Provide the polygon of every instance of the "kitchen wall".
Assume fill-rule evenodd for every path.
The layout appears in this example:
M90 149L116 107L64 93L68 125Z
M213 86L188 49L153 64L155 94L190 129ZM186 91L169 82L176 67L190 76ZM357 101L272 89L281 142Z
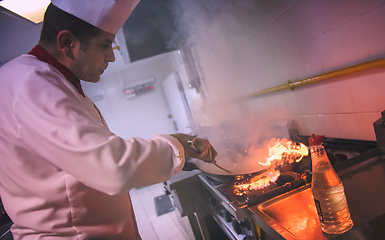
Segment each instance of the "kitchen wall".
M42 24L35 24L9 11L4 8L0 7L0 67L5 64L5 63L22 54L28 53L38 42L40 35Z
M177 54L176 52L167 53L128 64L124 64L119 51L115 49L116 62L111 63L108 69L101 77L99 83L93 83L81 82L85 92L95 103L103 114L109 126L110 130L125 139L132 137L150 138L157 134L168 134L176 132L170 113L170 110L162 86L162 81L173 72L178 71L178 68L176 60ZM152 89L143 94L128 98L122 90L130 88L147 82L153 82Z
M288 80L295 81L365 62L385 57L385 0L291 0L271 1L233 0L228 6L214 21L211 20L194 27L190 43L197 46L204 79L205 104L196 103L207 107L193 108L196 119L201 124L209 124L228 119L242 118L251 114L285 121L293 118L297 122L300 134L307 135L312 133L325 135L329 137L368 140L376 140L372 123L381 116L381 111L385 110L385 80L385 69L378 69L365 71L296 88L249 99L242 97L257 91L287 83ZM191 16L190 10L185 10L185 16Z

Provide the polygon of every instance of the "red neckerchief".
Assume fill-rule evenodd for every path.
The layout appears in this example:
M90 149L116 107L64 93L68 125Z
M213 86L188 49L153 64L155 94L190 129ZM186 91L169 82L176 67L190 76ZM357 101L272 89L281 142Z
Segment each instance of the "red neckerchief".
M29 54L33 55L40 60L45 62L51 65L64 75L67 80L76 88L81 95L85 97L85 95L81 87L81 84L79 79L63 65L59 62L53 57L44 49L41 46L37 45L29 52Z

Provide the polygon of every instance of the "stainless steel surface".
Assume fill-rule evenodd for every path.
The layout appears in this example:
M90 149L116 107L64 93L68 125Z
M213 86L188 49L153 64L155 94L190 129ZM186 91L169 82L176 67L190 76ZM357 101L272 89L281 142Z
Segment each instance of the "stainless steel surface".
M193 234L194 239L199 240L207 239L208 231L205 225L202 226L199 222L202 217L205 213L207 211L205 201L201 193L201 187L199 179L197 176L201 173L199 170L194 170L192 171L183 171L174 175L170 180L164 183L164 185L166 192L170 197L173 204L178 210L181 217L187 217L189 221Z
M202 182L204 184L202 184L218 201L226 210L230 212L230 214L240 221L248 217L250 213L246 206L242 206L240 207L236 205L232 202L217 189L221 185L213 186L202 174L198 175L198 176Z
M376 136L376 138L378 146L383 153L385 153L385 111L382 111L381 114L381 118L380 118L376 121L373 123Z
M202 173L197 176L205 190L200 190L200 195L206 195L206 204L212 206L206 207L206 213L201 212L201 214L210 214L231 239L242 239L242 235L234 234L234 226L248 220L262 229L262 235L266 237L261 239L296 239L355 239L359 240L376 239L385 235L385 203L385 192L378 189L385 189L385 157L378 147L362 154L337 163L333 166L343 182L352 218L355 224L352 230L340 235L328 235L323 233L320 228L318 217L315 210L314 202L309 184L270 199L262 203L258 203L247 206L232 201L230 197L226 196L224 190L225 183L211 182L211 178L207 178L206 173ZM222 217L230 214L233 218L228 221ZM260 239L254 230L252 239ZM232 175L222 175L228 177Z
M212 183L210 178L207 178L207 173L203 173L198 176L202 182L202 184L211 194L217 201L220 206L228 213L234 217L238 221L242 223L241 226L245 222L249 222L254 227L249 231L251 232L249 236L253 237L249 239L260 239L261 233L255 230L261 226L255 226L254 228L255 223L252 217L253 214L247 206L247 204L243 205L240 205L232 201L231 198L222 192L226 184L227 183ZM215 210L214 213L210 213L217 219L221 219L221 215L219 211ZM220 225L224 228L228 228L229 223ZM257 223L257 225L266 225L265 229L269 226L265 224L267 223L261 222L263 223ZM275 231L267 234L275 233ZM230 231L233 232L231 228L230 226ZM275 239L280 239L279 237Z
M223 220L223 215L221 218L221 214L226 209L220 208L220 204L217 204L218 208L211 207L209 199L207 198L208 192L203 188L201 180L198 176L202 174L198 169L193 171L179 173L173 176L171 180L165 182L165 189L170 192L170 196L175 207L176 206L182 217L187 215L195 240L213 240L220 239L216 237L226 234L230 239L237 240L242 240L247 236L243 234L238 234L230 228L234 224L238 224L240 227L240 222L235 223L235 221L227 222ZM217 232L219 227L214 225L216 221L220 227L220 233ZM212 221L208 220L206 216L212 216Z
M366 153L359 156L346 166L335 166L339 169L338 174L343 182L347 199L354 225L353 229L341 235L329 235L322 233L316 211L314 206L314 202L311 191L310 184L290 192L271 199L263 203L249 208L253 214L251 218L275 239L378 239L379 234L384 233L385 231L378 223L383 223L383 219L385 215L385 190L385 158L377 148Z
M251 207L253 212L260 217L274 229L283 237L286 239L322 239L322 232L319 226L319 222L315 208L314 201L312 197L310 185L305 186L261 204L257 207L257 211L255 211L255 207ZM300 203L302 207L298 207Z
M236 223L236 224L240 224L239 222L235 220L231 221L226 221L225 216L225 212L219 208L220 209L216 210L212 209L210 212L214 219L225 233L230 239L235 240L242 240L246 237L245 235L241 233L237 233L234 228L233 224Z
M206 205L204 196L202 196L201 191L202 187L199 180L198 175L202 173L198 170L191 171L183 171L180 173L174 175L169 181L165 182L165 188L168 192L173 204L179 211L182 217L187 216L194 215L198 211L206 211Z
M213 184L206 178L204 174L200 174L199 177L208 192L206 193L208 205L209 205L208 212L218 224L223 231L229 239L234 240L242 240L246 239L251 240L255 240L260 239L256 227L252 221L249 214L250 213L246 206L239 207L225 197L218 189L224 183L218 184Z

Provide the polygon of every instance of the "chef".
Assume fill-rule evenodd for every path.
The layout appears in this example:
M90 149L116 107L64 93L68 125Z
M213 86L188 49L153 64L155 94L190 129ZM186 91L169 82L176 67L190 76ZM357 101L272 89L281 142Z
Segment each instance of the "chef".
M172 175L181 171L185 162L185 156L200 159L206 162L214 162L217 153L208 140L183 134L159 135L147 140L139 138L122 139L111 132L98 109L82 90L79 79L89 82L97 82L109 63L115 61L112 46L116 34L140 0L52 0L46 11L39 43L30 52L11 61L0 68L0 109L0 194L6 211L14 223L11 229L14 239L31 240L39 239L46 240L112 239L117 240L140 239L129 194L130 189L147 186L168 180Z

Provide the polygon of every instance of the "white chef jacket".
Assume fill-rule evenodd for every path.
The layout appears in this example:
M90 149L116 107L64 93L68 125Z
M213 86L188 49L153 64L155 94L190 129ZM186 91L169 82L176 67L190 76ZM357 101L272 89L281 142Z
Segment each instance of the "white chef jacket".
M180 172L184 164L184 152L183 147L176 138L169 135L159 135L147 140L136 138L125 140L110 132L103 122L101 115L87 96L82 96L72 84L55 68L31 55L22 55L0 68L0 152L0 194L6 211L14 223L11 230L15 240L36 240L112 239L117 240L140 239L137 229L131 202L128 192L133 188L147 186L168 180L175 173Z

